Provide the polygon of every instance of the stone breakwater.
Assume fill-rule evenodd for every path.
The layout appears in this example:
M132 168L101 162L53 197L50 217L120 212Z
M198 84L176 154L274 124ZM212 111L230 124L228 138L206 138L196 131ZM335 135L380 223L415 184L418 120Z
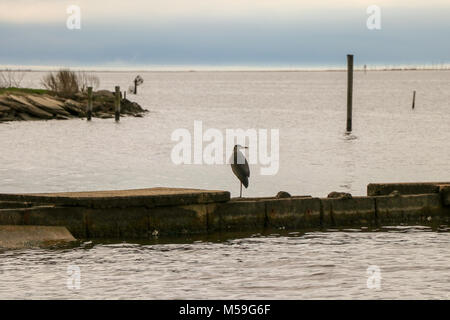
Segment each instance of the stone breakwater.
M86 118L87 94L78 93L69 98L61 97L49 94L25 93L19 91L15 92L7 92L0 94L0 122L12 121L35 120L48 120L53 119L64 120L72 118ZM114 94L106 90L94 92L93 99L93 117L102 118L114 118ZM121 116L130 116L141 117L147 110L143 109L140 105L127 99L121 99Z
M361 228L376 228L389 225L425 225L437 227L450 224L450 183L429 183L403 184L369 184L367 196L353 196L347 193L332 192L326 199L308 196L291 196L287 193L281 193L278 197L238 198L230 199L230 193L226 191L168 188L85 192L28 194L0 194L0 225L9 225L58 226L65 227L77 238L114 238L118 239L137 238L143 239L165 235L206 234L204 233L251 230L260 233L266 229L294 229Z

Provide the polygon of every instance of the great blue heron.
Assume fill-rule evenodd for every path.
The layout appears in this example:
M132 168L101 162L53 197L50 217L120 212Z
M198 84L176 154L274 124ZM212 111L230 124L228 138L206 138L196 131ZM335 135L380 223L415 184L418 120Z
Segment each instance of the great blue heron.
M232 158L230 159L232 171L240 181L240 197L242 197L242 184L247 188L249 183L250 172L249 168L248 163L244 155L239 149L246 149L249 147L244 147L240 145L234 145L233 151Z

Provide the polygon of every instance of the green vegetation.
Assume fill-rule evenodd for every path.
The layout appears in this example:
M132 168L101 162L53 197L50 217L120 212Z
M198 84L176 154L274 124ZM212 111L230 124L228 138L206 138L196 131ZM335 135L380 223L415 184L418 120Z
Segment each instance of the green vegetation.
M14 94L52 94L54 93L48 90L42 89L21 88L14 87L10 87L8 88L0 88L0 94L5 94L9 93Z

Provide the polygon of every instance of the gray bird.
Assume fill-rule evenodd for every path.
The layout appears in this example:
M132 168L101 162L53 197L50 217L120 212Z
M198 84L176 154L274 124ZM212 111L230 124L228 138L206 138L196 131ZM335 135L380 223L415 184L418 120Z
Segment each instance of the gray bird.
M240 145L234 145L233 153L230 160L231 164L232 171L240 181L240 197L242 197L242 184L247 188L249 183L250 172L249 168L248 163L244 155L239 149L246 149L249 147L244 147Z

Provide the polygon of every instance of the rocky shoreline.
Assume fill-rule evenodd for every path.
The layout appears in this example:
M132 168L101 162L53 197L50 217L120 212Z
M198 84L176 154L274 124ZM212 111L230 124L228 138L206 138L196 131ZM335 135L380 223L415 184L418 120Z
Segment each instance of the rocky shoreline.
M74 118L86 118L87 94L78 93L69 98L59 97L48 92L44 93L31 93L19 90L0 92L0 122L15 121L42 120L52 120L50 119L64 120ZM92 117L101 118L114 118L114 93L106 90L101 90L93 93L93 110ZM142 108L138 103L129 101L128 99L121 99L121 116L127 116L142 117L144 113L149 111Z

